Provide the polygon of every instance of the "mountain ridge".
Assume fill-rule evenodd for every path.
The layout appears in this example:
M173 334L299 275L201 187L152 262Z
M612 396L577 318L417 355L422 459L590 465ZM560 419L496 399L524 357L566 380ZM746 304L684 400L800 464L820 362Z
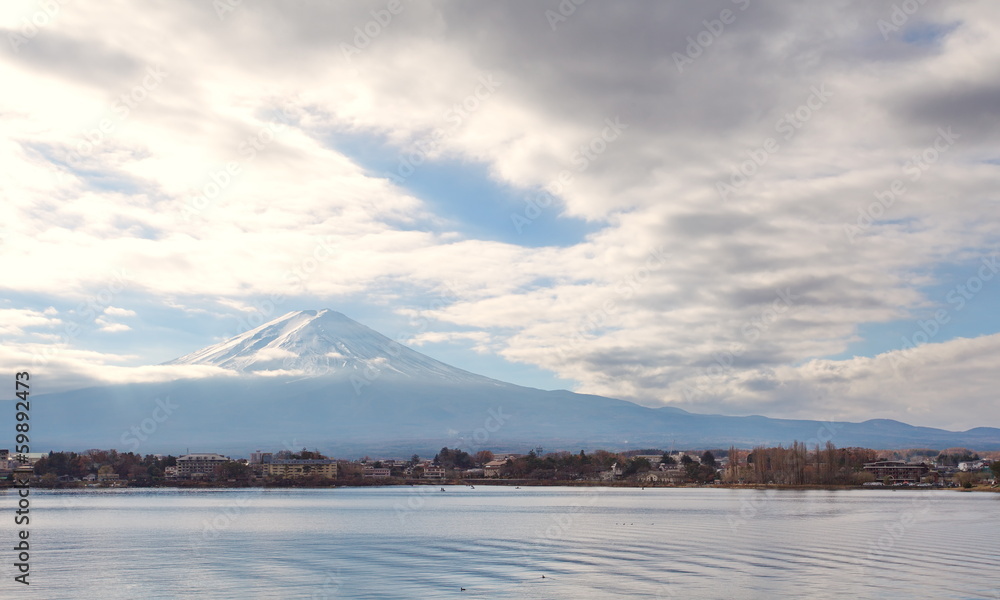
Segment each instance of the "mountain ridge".
M212 365L232 372L226 376L101 386L36 397L32 419L36 443L62 449L108 447L145 452L178 452L180 448L209 446L218 451L247 452L257 448L312 447L360 455L378 450L427 453L443 446L511 451L540 445L553 449L664 447L707 448L787 444L795 440L822 445L829 439L839 446L864 446L876 448L969 446L980 450L1000 449L1000 429L981 427L963 433L910 425L889 419L874 419L859 423L697 414L672 406L650 408L624 400L561 390L546 391L495 380L447 365L398 343L334 310L293 311L240 335L169 361L165 365ZM178 408L162 419L154 418L165 399Z

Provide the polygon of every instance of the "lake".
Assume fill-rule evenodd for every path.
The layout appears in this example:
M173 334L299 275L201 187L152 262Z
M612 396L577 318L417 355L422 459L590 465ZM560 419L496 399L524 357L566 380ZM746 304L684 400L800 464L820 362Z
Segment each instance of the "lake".
M747 598L1000 598L999 540L1000 494L904 490L787 491L692 488L602 488L465 486L399 487L308 490L227 490L119 489L76 491L31 490L31 587L13 583L15 495L0 492L2 527L0 598L78 599L191 598L224 599L326 598L419 599L456 598L566 599L645 598L656 599Z

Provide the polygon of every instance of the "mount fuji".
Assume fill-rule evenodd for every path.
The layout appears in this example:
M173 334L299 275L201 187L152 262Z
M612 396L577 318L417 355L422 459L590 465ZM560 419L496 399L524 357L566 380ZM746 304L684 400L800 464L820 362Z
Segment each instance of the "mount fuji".
M433 359L398 343L338 312L326 309L292 312L234 338L165 363L169 365L211 365L243 373L278 372L302 372L312 375L352 375L372 379L387 374L394 377L404 377L421 380L471 384L496 383L500 382L459 369Z
M650 408L626 401L560 390L547 391L510 384L456 368L408 348L333 310L308 310L289 313L235 337L163 364L215 367L216 376L103 386L32 397L33 447L57 450L107 448L144 453L177 453L189 449L245 455L253 449L314 448L339 456L373 454L407 456L414 452L426 454L446 446L472 451L483 449L516 451L540 445L550 449L697 448L789 444L794 441L880 448L965 446L981 450L1000 449L1000 429L982 427L959 433L883 420L852 423L693 414L677 408Z

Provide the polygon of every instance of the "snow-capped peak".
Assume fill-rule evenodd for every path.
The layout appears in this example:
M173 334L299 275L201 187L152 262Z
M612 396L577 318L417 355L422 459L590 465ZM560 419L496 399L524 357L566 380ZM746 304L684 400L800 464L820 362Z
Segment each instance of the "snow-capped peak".
M336 311L326 309L290 312L274 320L227 340L165 363L169 365L211 365L240 372L263 372L276 371L295 372L312 376L344 374L356 374L369 378L386 373L424 379L456 381L493 381L487 378L447 365L408 348Z

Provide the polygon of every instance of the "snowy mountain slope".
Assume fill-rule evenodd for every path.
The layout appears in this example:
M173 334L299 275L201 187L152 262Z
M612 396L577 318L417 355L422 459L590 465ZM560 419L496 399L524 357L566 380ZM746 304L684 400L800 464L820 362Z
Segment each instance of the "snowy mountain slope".
M375 375L401 376L423 380L456 382L506 384L453 367L410 349L336 311L325 309L292 312L228 340L165 363L169 365L210 365L245 373L264 371L291 371L310 376L333 375L360 375L372 380Z

